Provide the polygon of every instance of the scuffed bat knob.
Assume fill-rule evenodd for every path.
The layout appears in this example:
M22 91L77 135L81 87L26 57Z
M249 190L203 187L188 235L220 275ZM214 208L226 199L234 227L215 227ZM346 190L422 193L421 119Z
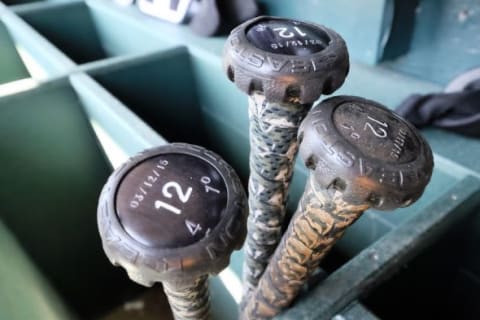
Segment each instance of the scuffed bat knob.
M269 102L288 102L305 104L312 103L319 98L321 94L330 94L342 85L349 70L349 59L348 52L345 42L337 33L332 30L320 25L295 20L264 16L252 19L234 29L226 42L224 53L224 69L228 76L241 90L250 95L254 92L258 92L264 95Z
M300 154L308 168L315 170L316 181L325 188L332 188L342 192L344 201L354 204L366 203L374 209L387 210L407 206L416 201L422 194L431 177L433 166L432 152L427 142L412 125L385 107L376 102L357 97L339 96L324 101L313 108L300 127L299 137L301 141Z
M142 285L149 286L156 282L187 283L207 274L216 274L228 265L231 252L241 247L245 238L247 209L245 194L238 177L230 166L217 155L200 147L186 144L171 144L145 151L129 160L126 164L114 172L105 186L100 199L98 211L98 222L104 250L111 262L124 268L132 280Z

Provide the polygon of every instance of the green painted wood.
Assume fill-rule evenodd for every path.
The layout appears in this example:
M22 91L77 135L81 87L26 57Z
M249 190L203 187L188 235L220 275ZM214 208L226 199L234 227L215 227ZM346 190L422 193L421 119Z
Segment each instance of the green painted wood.
M364 306L358 302L354 302L349 306L342 312L332 317L332 320L376 320L380 319Z
M394 11L390 34L385 44L385 48L381 59L386 60L394 59L409 52L413 34L415 30L416 11L420 0L415 0L403 1L399 1L394 1L393 7Z
M479 66L480 56L480 35L478 31L480 27L480 3L475 0L460 0L456 1L446 0L420 0L419 5L415 10L414 28L408 52L395 59L390 59L384 64L395 70L407 73L419 78L445 85L454 77L471 68ZM392 38L389 44L390 47L395 47L400 39Z
M21 17L31 26L51 43L55 45L58 50L77 63L81 64L126 54L147 52L152 50L170 48L174 46L171 40L161 33L151 31L159 28L155 25L150 29L144 27L141 20L150 19L144 15L138 16L129 22L124 10L110 1L95 1L91 3L78 0L58 0L35 3L12 7L12 11ZM57 28L57 24L61 24L64 28Z
M453 133L437 129L429 128L424 130L424 134L434 151L448 158L453 162L464 167L468 168L478 174L480 174L480 161L477 160L480 155L480 140L475 138L463 136Z
M60 298L52 288L47 281L38 271L30 259L24 252L14 237L2 222L0 222L0 259L3 263L0 263L0 319L18 320L27 319L49 319L54 320L73 319L73 315L66 309Z
M76 0L2 0L2 2L9 6L13 9L21 8L23 6L34 6L39 4L42 5L46 3L47 2L65 2L78 1Z
M33 3L43 1L45 0L2 0L3 3L9 6L16 5L20 5L29 3Z
M393 0L366 0L360 1L338 0L334 2L326 0L305 0L300 2L296 1L282 0L260 0L266 14L309 21L319 23L331 28L340 33L345 39L348 45L349 51L354 60L370 64L376 63L382 57L384 48L385 41L388 37L393 17Z
M453 225L437 240L423 252L407 263L402 266L398 273L363 296L362 301L372 310L383 319L408 319L413 313L417 319L480 319L480 307L477 300L480 295L480 281L477 275L479 268L478 259L478 230L480 219L478 212L461 219Z
M0 2L0 11L3 7L2 15L2 19L18 48L28 54L40 68L40 74L32 74L32 77L39 80L43 80L70 72L76 66L73 62L59 51L58 49L11 10ZM51 3L47 2L35 2L37 3L25 4L25 6L38 6L43 8Z
M15 47L15 43L14 43L8 30L4 24L0 22L0 84L21 79L26 78L30 76Z
M47 7L40 8L36 10L23 10L19 13L22 18L63 52L77 63L83 63L95 60L106 58L107 54L103 48L97 33L88 8L81 2L75 2L71 3L61 3Z
M358 63L353 63L349 74L344 84L339 90L335 92L335 95L344 94L357 95L376 100L384 104L392 110L403 101L408 96L413 93L427 93L439 91L441 87L431 82L404 75L393 71L383 67L373 67Z
M45 0L2 0L2 2L9 6L14 5L24 4L29 3L31 3L43 1Z
M90 72L93 78L121 101L153 128L169 141L183 141L198 144L208 144L201 132L203 127L202 115L198 107L199 102L196 96L196 90L191 71L190 57L186 49L182 48L177 50L150 55L131 60L127 63L113 64L98 68Z
M0 217L15 235L21 245L69 306L81 317L90 317L118 303L119 298L137 288L128 281L120 270L113 269L103 254L96 224L96 209L99 193L110 172L110 168L98 144L75 91L64 81L56 81L22 94L6 97L0 100L0 159L2 188L0 188Z
M153 50L163 50L174 47L176 45L184 45L181 43L174 44L173 38L172 34L162 32L162 25L168 25L170 27L180 27L160 21L156 21L146 16L139 14L136 19L131 22L135 26L131 28L126 20L126 14L119 9L103 5L95 6L99 1L87 2L95 28L104 50L110 56L117 56L126 54L147 52ZM160 25L148 27L143 23L150 20ZM128 24L123 25L124 21Z
M121 154L110 155L112 167L115 167L126 161L127 157L135 154L147 148L165 143L165 139L153 130L115 97L87 75L82 73L70 75L70 82L75 89L91 122L101 128L109 138L120 150ZM108 156L112 146L103 145L105 152Z

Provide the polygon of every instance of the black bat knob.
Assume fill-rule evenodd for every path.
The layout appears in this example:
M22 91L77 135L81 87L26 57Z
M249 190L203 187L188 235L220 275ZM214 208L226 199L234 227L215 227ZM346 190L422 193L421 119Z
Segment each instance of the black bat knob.
M299 138L302 142L300 146L300 153L307 167L315 170L316 179L323 187L336 189L342 192L344 200L354 204L367 203L374 209L389 210L408 205L416 201L422 194L431 177L433 166L432 152L428 144L415 127L390 110L376 102L357 97L339 96L324 101L313 108L300 127Z
M217 155L200 147L184 144L171 144L148 150L132 158L123 166L114 172L102 192L98 212L99 229L105 251L111 262L126 269L131 279L143 285L150 286L155 282L193 279L206 274L218 273L228 265L231 252L235 249L239 249L243 243L246 231L246 197L239 179L231 167Z
M224 68L229 78L243 91L249 94L255 91L263 93L269 102L296 102L304 104L311 103L318 99L320 95L332 93L342 85L349 70L349 57L345 42L336 32L323 26L295 20L264 16L252 19L233 30L226 43L224 55Z

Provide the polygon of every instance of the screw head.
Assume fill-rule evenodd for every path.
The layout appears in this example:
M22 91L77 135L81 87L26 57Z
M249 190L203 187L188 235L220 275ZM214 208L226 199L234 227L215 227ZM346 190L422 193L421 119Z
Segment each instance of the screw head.
M276 17L263 16L252 19L234 29L227 40L224 51L224 69L228 77L243 91L250 95L255 91L260 92L266 96L268 101L275 102L289 102L305 104L312 103L319 98L321 94L330 94L342 85L349 70L349 60L347 48L345 42L336 32L321 25Z
M200 147L184 144L171 144L148 150L132 158L123 166L114 172L105 186L100 199L98 210L98 222L104 250L112 262L125 268L132 280L147 286L160 281L182 281L210 273L217 273L227 266L232 250L240 248L244 240L246 231L246 196L239 179L231 167L217 155Z
M313 108L300 127L299 136L301 140L300 153L307 167L315 170L315 177L322 186L342 192L345 200L354 204L367 203L374 208L382 210L389 210L410 205L421 196L431 177L433 166L432 150L416 128L389 109L376 102L357 97L347 96L339 96L324 101Z

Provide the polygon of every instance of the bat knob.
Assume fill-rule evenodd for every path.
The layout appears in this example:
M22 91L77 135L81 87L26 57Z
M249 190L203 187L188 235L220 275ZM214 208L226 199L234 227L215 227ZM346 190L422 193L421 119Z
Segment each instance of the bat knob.
M357 97L347 96L340 96L326 100L314 107L302 123L299 131L300 153L305 165L314 171L316 180L321 186L342 192L344 200L353 204L367 203L375 209L389 210L410 205L421 196L431 177L433 166L433 158L431 148L415 127L390 110L376 102Z
M187 282L206 274L216 274L228 265L232 250L241 248L245 237L247 209L245 193L238 177L230 166L217 155L200 147L186 144L170 144L145 151L134 157L113 173L102 191L98 208L98 223L104 251L112 263L123 267L134 282L147 286L160 281Z
M321 25L276 17L262 16L250 20L242 24L232 31L226 42L224 53L224 69L227 75L241 90L250 95L254 92L260 92L271 102L288 102L305 104L312 103L319 98L321 94L330 94L342 85L349 71L349 60L348 51L344 40L336 32Z

